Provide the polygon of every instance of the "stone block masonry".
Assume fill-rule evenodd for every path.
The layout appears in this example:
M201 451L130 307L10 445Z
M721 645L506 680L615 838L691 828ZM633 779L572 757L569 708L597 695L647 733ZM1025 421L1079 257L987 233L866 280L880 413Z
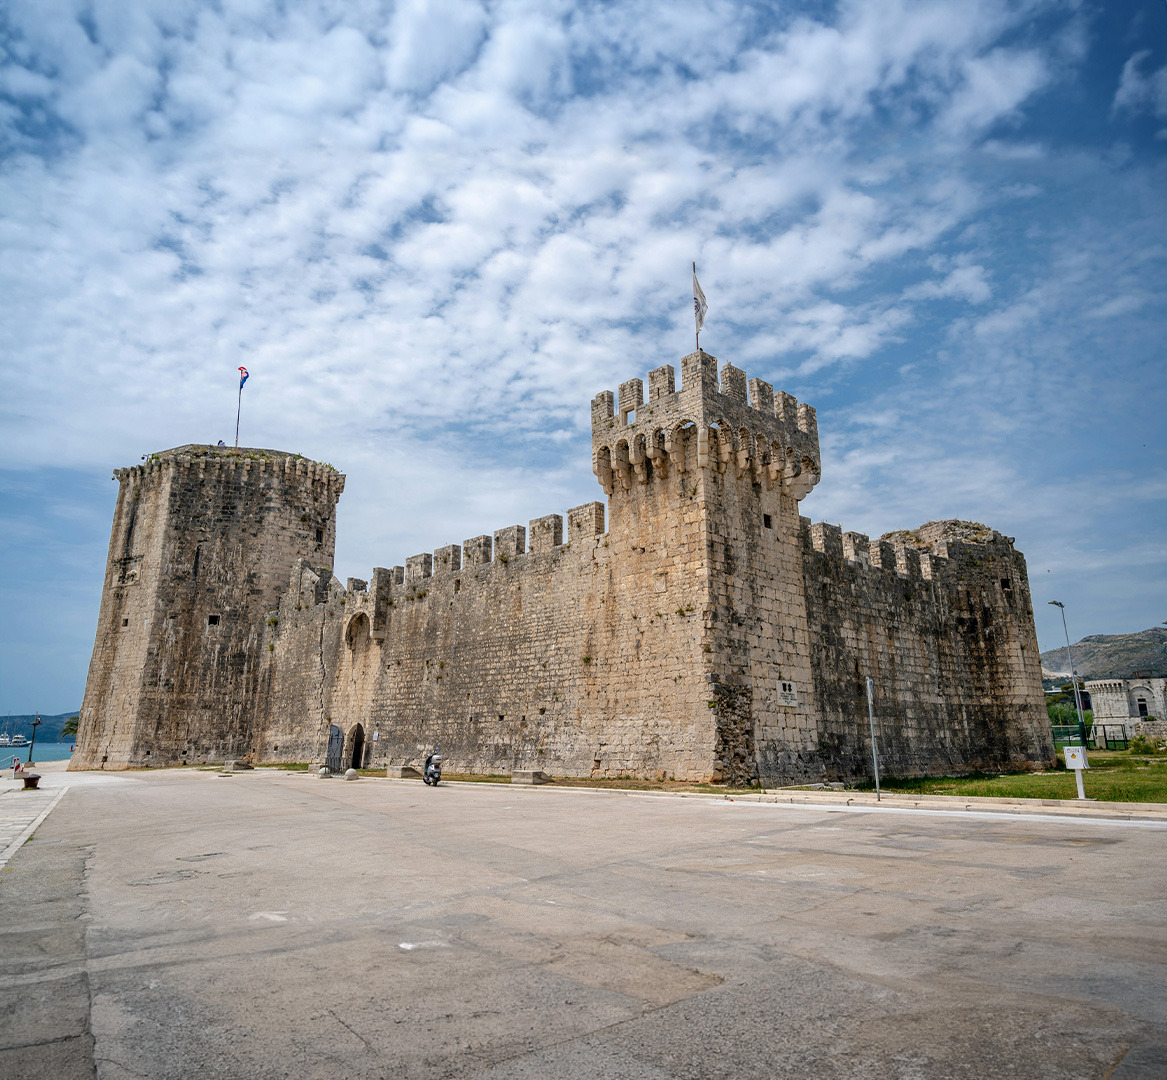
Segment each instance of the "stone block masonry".
M343 585L332 575L333 509L344 479L330 469L266 451L227 453L191 446L161 456L146 497L122 476L98 637L82 719L77 766L106 768L187 760L320 761L335 727L343 734L345 765L415 766L439 742L449 771L669 778L742 784L861 778L871 771L864 680L874 678L884 770L907 774L1047 764L1052 758L1024 560L1007 538L983 526L947 521L875 540L800 518L797 507L821 476L816 410L700 350L682 359L680 384L667 364L633 380L592 400L592 469L607 499L553 514L438 547ZM195 584L189 569L201 537L215 585ZM202 620L230 614L225 650ZM248 453L268 455L269 465L242 466ZM122 639L115 623L133 618L136 630ZM256 483L270 471L283 485Z
M331 467L278 451L185 446L152 455L145 464L115 472L119 485L95 645L82 706L74 768L106 768L226 760L250 754L255 737L254 720L266 694L268 621L286 588L291 565L301 557L331 568L335 539L335 509L345 478Z

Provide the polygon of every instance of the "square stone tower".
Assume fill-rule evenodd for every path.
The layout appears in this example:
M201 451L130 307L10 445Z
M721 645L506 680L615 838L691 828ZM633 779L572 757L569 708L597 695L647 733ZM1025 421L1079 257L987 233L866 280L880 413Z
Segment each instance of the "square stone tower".
M743 784L757 775L761 742L786 745L803 739L810 715L777 708L785 685L811 687L798 504L818 481L821 472L815 410L788 395L726 363L718 376L716 359L700 350L682 358L682 386L678 392L671 365L650 371L647 401L639 378L621 384L617 397L607 390L592 401L593 469L609 500L609 532L614 546L643 554L660 551L655 571L664 592L693 595L694 609L688 632L699 636L700 673L714 726L713 779Z

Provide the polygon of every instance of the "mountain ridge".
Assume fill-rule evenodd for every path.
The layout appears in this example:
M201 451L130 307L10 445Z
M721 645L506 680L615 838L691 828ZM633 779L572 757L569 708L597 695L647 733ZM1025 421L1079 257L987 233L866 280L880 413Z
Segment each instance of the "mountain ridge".
M61 739L60 732L66 720L79 715L80 709L52 715L40 714L41 724L36 730L36 742L51 742L70 741ZM32 722L35 718L35 714L27 714L19 715L13 714L0 717L0 731L12 735L20 734L31 740L33 736Z
M1137 672L1144 675L1167 676L1167 627L1155 627L1129 634L1109 635L1087 635L1072 645L1071 650L1077 674L1083 679L1116 678L1130 678ZM1070 668L1066 646L1040 653L1044 677L1070 676Z

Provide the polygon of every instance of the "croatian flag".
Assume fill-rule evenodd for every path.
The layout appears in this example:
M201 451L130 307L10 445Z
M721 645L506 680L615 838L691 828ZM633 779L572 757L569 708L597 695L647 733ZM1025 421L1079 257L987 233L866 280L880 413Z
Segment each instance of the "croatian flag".
M698 282L694 263L693 274L693 289L694 309L696 328L698 335L703 327L708 307L705 296Z
M249 373L245 367L241 366L238 369L240 373L240 378L239 389L241 390L249 377Z

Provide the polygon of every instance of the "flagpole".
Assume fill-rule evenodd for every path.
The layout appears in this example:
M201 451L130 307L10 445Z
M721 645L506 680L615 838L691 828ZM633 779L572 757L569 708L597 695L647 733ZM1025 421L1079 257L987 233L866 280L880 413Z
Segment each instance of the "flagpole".
M241 396L243 381L241 377L239 385L237 408L237 418L234 447L238 449L239 439L239 432L241 405Z
M699 336L699 326L696 330L696 351L700 353ZM694 280L696 280L695 267L695 261L693 261L692 266ZM696 311L695 313L695 324L696 322Z

